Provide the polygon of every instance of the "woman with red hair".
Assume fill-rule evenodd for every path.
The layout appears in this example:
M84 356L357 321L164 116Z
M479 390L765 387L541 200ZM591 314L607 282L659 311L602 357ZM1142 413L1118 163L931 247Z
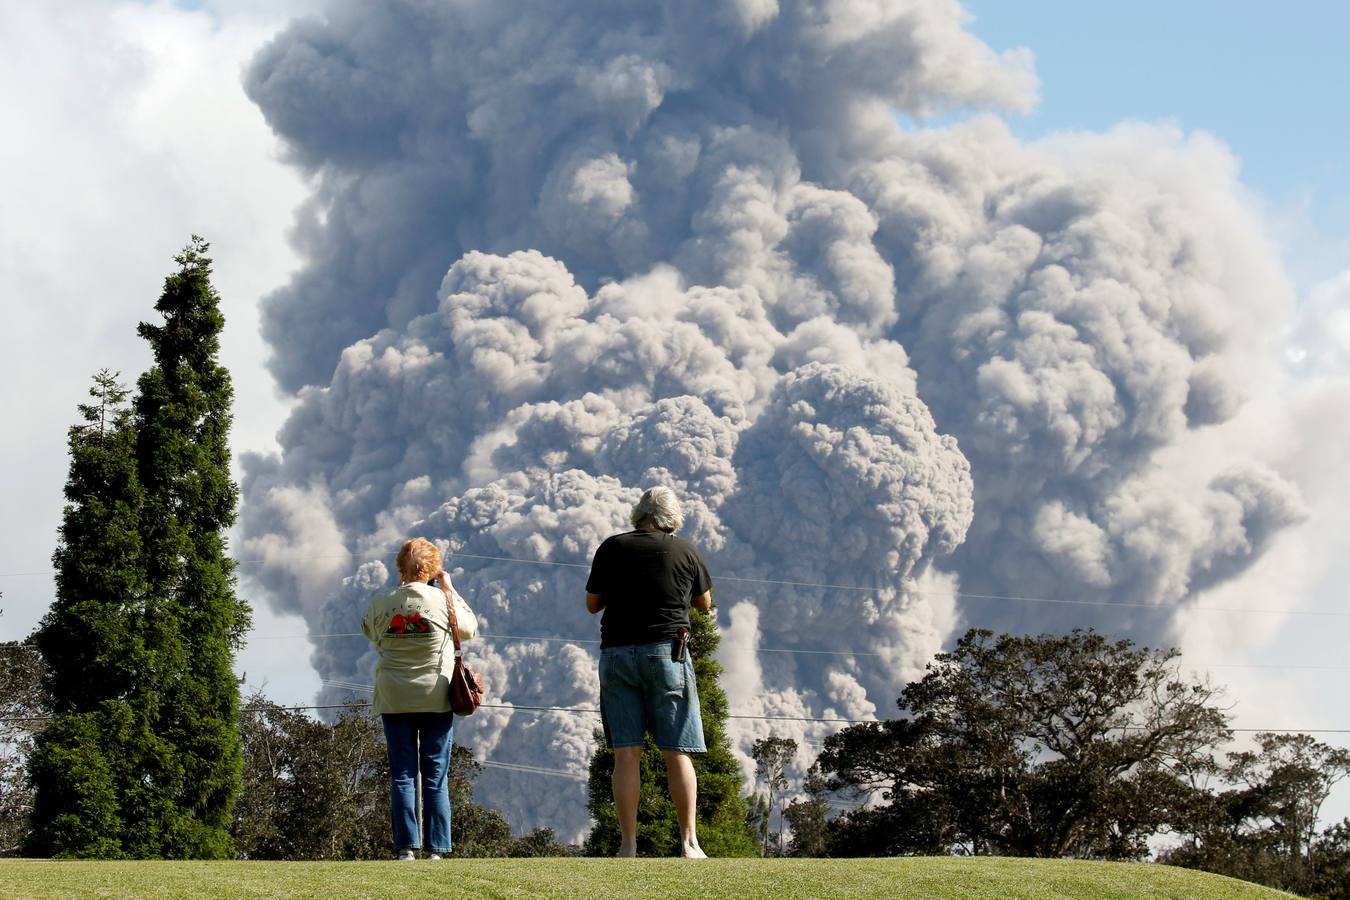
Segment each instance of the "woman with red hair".
M422 537L405 542L397 558L400 586L372 598L363 620L362 631L378 650L373 708L383 721L391 773L391 813L394 847L400 860L414 860L423 840L417 823L416 784L420 772L429 857L437 860L451 851L451 823L447 781L452 740L453 715L449 703L449 678L454 668L454 648L450 634L452 605L460 640L471 639L477 632L477 618L451 585L450 576L444 571L440 549Z

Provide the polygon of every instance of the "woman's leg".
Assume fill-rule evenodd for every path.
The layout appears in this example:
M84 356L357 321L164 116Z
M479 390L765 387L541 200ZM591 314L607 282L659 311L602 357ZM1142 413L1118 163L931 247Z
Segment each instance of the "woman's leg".
M452 747L453 713L420 713L420 761L422 777L423 805L429 853L448 854L452 850L451 810L448 792L448 774Z
M412 718L414 714L384 714L382 718L386 740L390 771L390 794L393 843L395 850L418 849L421 843L417 822L416 799L417 755L417 730Z
M668 789L675 807L681 838L681 856L688 858L706 858L699 844L696 833L696 815L697 785L696 774L688 754L677 751L662 751L668 773Z

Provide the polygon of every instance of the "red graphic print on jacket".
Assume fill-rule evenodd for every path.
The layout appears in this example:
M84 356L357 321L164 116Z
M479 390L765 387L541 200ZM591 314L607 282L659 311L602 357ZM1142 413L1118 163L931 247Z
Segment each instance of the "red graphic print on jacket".
M430 626L428 622L422 619L420 612L415 612L408 616L397 614L393 616L385 633L397 635L424 633L429 632Z

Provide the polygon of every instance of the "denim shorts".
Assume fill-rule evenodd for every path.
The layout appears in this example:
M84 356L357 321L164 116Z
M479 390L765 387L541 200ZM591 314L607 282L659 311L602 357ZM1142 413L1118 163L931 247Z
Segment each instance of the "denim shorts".
M601 650L599 669L601 712L606 742L611 749L644 745L644 732L650 731L657 746L663 750L702 754L706 749L693 667L688 655L682 664L672 660L672 641L666 640L657 643L608 647Z

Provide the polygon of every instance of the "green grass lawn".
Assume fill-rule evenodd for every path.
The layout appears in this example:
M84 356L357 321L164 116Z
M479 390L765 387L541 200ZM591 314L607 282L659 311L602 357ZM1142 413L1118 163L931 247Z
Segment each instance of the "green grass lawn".
M63 862L40 860L0 860L0 898L134 897L306 897L310 898L471 896L478 897L634 897L675 898L744 897L1085 898L1234 898L1287 897L1291 895L1223 877L1158 865L994 858L904 858L840 860L722 860L492 859L399 862Z

